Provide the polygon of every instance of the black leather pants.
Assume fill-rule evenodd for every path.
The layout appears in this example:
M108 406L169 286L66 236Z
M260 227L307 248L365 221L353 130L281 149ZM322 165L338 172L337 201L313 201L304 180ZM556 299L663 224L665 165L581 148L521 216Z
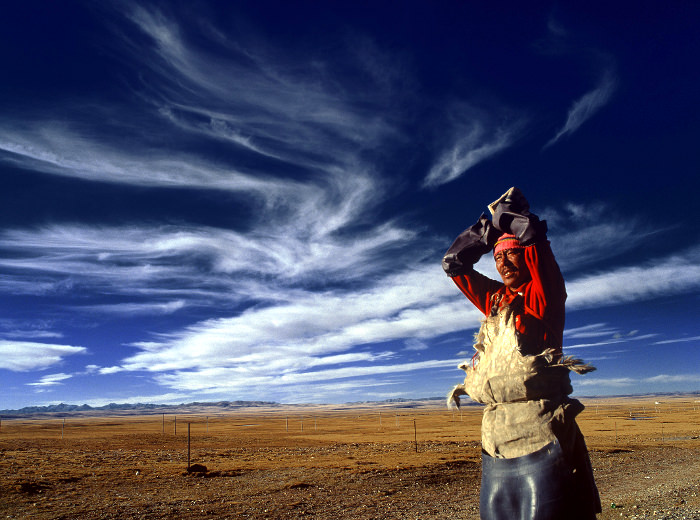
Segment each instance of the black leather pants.
M480 514L482 520L544 520L571 519L576 506L567 500L567 494L571 492L572 470L565 461L559 441L554 441L536 452L520 457L508 459L494 458L482 452L482 476L480 502Z

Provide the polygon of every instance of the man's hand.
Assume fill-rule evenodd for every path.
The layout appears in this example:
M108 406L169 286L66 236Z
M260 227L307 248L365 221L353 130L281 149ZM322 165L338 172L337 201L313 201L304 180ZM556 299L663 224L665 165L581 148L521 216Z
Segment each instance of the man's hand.
M498 199L489 205L489 209L492 214L494 227L504 233L511 233L517 237L521 245L527 246L546 238L547 227L546 221L542 221L529 211L529 203L520 190L516 187L512 187Z

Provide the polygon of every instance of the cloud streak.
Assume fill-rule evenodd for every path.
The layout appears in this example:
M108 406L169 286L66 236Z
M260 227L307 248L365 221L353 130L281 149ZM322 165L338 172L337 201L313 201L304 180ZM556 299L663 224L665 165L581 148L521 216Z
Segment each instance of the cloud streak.
M513 144L524 125L524 121L516 121L506 125L493 121L494 117L479 109L469 106L462 105L452 111L451 116L451 129L448 125L448 136L444 137L444 129L441 129L441 140L446 140L451 143L448 147L444 148L430 169L423 182L423 188L434 188L453 181L459 178L476 165L498 154Z
M583 96L578 100L574 102L569 110L565 124L556 134L551 140L547 142L544 148L548 148L566 136L571 134L578 130L582 124L595 115L610 99L615 90L617 81L611 71L607 71L601 79L597 87Z
M662 233L662 229L652 228L644 224L637 215L622 215L614 208L601 202L585 204L568 202L559 207L547 207L538 213L541 218L547 221L550 239L559 264L565 272L575 271L608 259L623 255ZM609 247L610 243L616 243L616 248Z
M68 374L62 373L57 373L43 376L38 382L31 383L27 383L27 386L42 387L49 387L63 384L60 382L71 378L72 376Z
M35 119L25 113L15 121L9 116L0 129L0 160L22 168L89 181L164 188L217 190L236 193L251 208L245 219L257 224L255 234L274 246L256 254L264 259L270 254L295 266L319 248L333 248L329 235L351 227L367 225L385 196L386 184L375 171L375 161L400 135L388 102L394 94L385 74L381 88L362 90L340 87L331 68L334 60L322 56L300 59L275 52L258 42L254 46L224 38L220 32L208 30L201 35L210 45L202 45L199 38L189 38L174 19L156 10L134 5L127 16L152 43L149 47L119 31L120 53L127 49L128 59L143 78L147 74L150 80L136 92L151 110L137 114L118 106L101 105L99 123L93 116L95 108L75 107L62 119ZM204 155L191 151L196 145L218 139L217 153ZM387 222L378 231L409 233ZM291 234L306 240L298 242L279 240ZM354 236L359 242L375 240L371 237ZM378 52L371 46L365 45L362 52ZM374 56L367 56L359 62L371 62Z
M638 378L627 377L617 378L608 378L590 377L584 378L577 382L578 385L586 387L590 386L597 387L612 387L616 388L635 387L643 387L640 385L656 385L685 384L696 384L700 383L700 373L687 373L683 374L660 374L653 376ZM653 388L647 387L650 392L659 391L657 386Z
M613 305L637 301L648 300L658 296L678 294L697 290L700 286L700 248L694 247L682 252L641 265L621 267L607 271L581 277L567 283L568 298L566 307L572 310L601 305Z
M291 288L311 283L323 272L326 285L361 279L386 267L391 260L383 256L389 251L400 252L416 242L416 233L389 223L347 236L335 236L326 226L323 207L312 216L305 216L298 228L298 220L281 227L266 225L245 233L208 227L99 227L72 225L55 225L33 230L8 230L0 234L0 247L15 254L0 259L0 266L16 272L0 280L0 287L16 294L47 294L72 290L77 286L91 287L110 294L156 296L167 301L151 301L156 311L175 311L190 302L182 298L205 299L270 299L264 285L274 278L279 285Z
M387 277L383 282L364 291L298 295L293 301L260 308L253 308L236 317L204 321L177 333L164 336L162 340L136 344L143 351L124 360L122 370L172 371L224 367L245 374L271 372L291 377L292 373L310 374L320 366L329 364L370 363L375 366L395 358L397 353L390 350L376 352L376 346L370 351L355 350L362 345L379 345L408 338L427 338L478 324L478 312L441 302L448 294L454 295L452 287L439 271L427 266L413 272ZM357 376L366 368L356 366L349 370ZM336 377L343 372L339 369L326 374ZM387 365L398 369L395 361Z
M394 75L388 67L381 76L369 74L369 80L379 83L371 89L365 87L361 92L345 87L332 79L338 72L327 58L319 54L302 61L283 55L257 40L253 44L223 36L222 32L207 30L200 35L225 53L216 53L190 42L176 22L159 11L137 6L127 16L153 42L152 51L144 53L142 47L121 34L133 55L153 76L160 88L157 96L145 95L164 118L182 130L222 140L252 154L314 169L345 168L357 159L356 150L360 147L365 150L377 149L397 132L390 122L394 116L385 109L394 93L390 80ZM387 67L391 61L377 56L379 51L371 45L363 45L354 51L367 53L357 61L362 65L380 59Z
M87 349L83 347L67 345L22 341L0 340L0 369L5 369L19 372L44 369L60 363L68 356L87 353Z
M678 338L670 339L658 341L654 343L654 344L658 345L663 344L686 343L687 342L700 342L700 336L692 336L694 337Z
M28 122L17 123L7 122L0 130L0 160L27 169L89 181L115 183L136 186L149 186L171 188L181 188L216 189L228 191L250 193L261 199L274 198L283 183L237 170L229 165L219 164L183 153L171 152L165 154L149 149L117 144L118 138L112 139L110 143L103 142L92 136L83 135L74 129L76 122L41 120L34 123ZM99 136L105 132L95 131Z

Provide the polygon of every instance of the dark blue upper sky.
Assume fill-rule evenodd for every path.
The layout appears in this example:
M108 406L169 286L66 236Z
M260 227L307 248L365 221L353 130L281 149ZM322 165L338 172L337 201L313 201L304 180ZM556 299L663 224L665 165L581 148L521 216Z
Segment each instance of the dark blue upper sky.
M439 261L452 240L510 186L520 186L535 213L548 220L552 245L568 285L565 350L597 365L598 372L573 380L577 395L699 390L700 247L695 239L700 162L699 7L692 3L506 3L498 7L476 2L24 2L6 6L0 21L0 198L0 371L4 382L0 409L47 403L178 402L229 399L328 402L442 395L463 377L456 364L469 355L479 316L442 271ZM491 258L484 258L476 267L496 278Z

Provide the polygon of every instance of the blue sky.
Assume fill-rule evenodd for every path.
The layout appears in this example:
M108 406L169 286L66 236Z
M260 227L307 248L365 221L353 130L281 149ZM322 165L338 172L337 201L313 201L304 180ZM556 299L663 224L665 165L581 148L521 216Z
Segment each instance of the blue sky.
M552 245L568 285L566 351L598 366L597 372L573 379L577 396L700 390L700 244L698 240L700 43L700 6L690 2L661 5L655 2L503 4L496 7L477 2L24 2L5 5L0 23L0 200L0 410L62 402L78 404L259 400L286 402L339 402L441 396L464 377L457 364L472 353L471 340L481 318L441 270L441 257L454 238L512 185L522 188L534 212L548 220ZM476 266L489 276L497 276L489 257Z

